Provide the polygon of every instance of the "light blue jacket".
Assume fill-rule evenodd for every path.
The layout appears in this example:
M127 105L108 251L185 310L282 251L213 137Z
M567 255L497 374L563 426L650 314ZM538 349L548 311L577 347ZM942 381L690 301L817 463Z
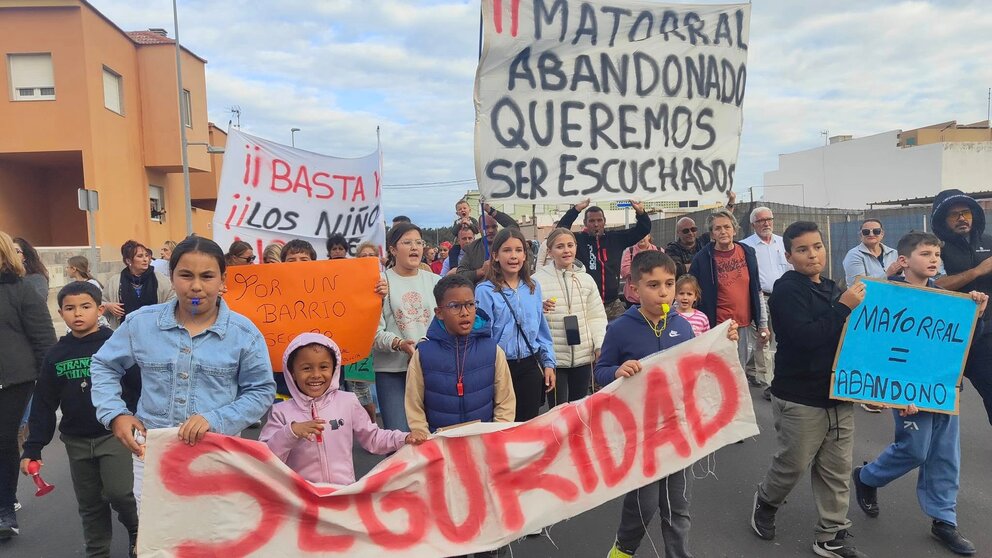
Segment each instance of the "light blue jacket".
M870 253L862 242L847 252L843 262L847 287L852 286L858 276L863 276L886 279L886 269L897 260L898 255L896 250L881 243L882 264L876 257Z
M493 336L504 351L508 360L515 360L531 356L527 341L536 352L543 352L543 366L547 368L556 368L556 359L550 329L543 312L542 292L540 284L535 282L535 290L532 294L527 284L521 281L517 289L503 289L516 315L521 321L521 326L526 336L526 341L521 335L515 324L513 316L502 296L495 290L495 285L487 280L477 286L475 292L478 307L492 318Z
M187 330L177 323L175 313L177 300L144 307L132 313L91 360L92 398L99 421L109 428L112 420L122 414L130 414L122 399L120 382L125 370L137 364L141 369L142 386L136 416L148 428L165 428L177 426L192 416L199 414L209 423L211 432L235 435L261 418L274 401L275 385L265 339L255 325L245 317L234 312L221 300L216 323L192 339Z

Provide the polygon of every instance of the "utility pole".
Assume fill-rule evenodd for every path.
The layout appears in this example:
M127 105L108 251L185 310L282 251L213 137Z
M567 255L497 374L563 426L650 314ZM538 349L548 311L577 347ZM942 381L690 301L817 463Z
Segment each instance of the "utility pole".
M186 227L187 236L192 235L193 231L191 197L191 191L185 118L185 113L189 111L192 120L192 107L185 107L184 89L182 80L181 51L177 6L177 0L173 0L173 5L176 65L179 112L179 124L181 140L181 156L183 172Z

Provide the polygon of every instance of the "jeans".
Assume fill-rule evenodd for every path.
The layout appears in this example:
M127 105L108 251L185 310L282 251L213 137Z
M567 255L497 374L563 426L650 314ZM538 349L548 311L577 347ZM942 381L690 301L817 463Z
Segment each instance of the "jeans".
M624 499L620 524L616 536L618 548L630 554L634 554L646 533L646 527L651 521L657 509L660 513L665 558L691 558L689 547L689 533L691 522L689 511L691 496L692 474L690 469L684 469L627 494Z
M747 362L745 369L747 375L755 377L764 381L770 385L774 376L774 354L776 343L774 336L771 336L767 343L760 347L755 336L756 343L753 349L751 357ZM752 334L756 335L758 325L754 324L747 329L752 330ZM772 329L770 312L768 318L768 327L770 334Z
M31 381L7 386L0 390L0 510L13 510L13 506L16 499L16 493L19 474L19 452L17 434L26 405L33 392L35 383Z
M776 507L782 506L807 469L810 469L813 496L819 519L816 528L817 541L833 540L837 532L851 528L851 522L847 517L849 503L852 463L854 424L853 404L842 403L832 408L819 408L786 401L773 396L772 403L778 446L771 465L758 489L760 499Z
M578 400L588 395L592 374L592 364L585 365L571 368L557 368L556 373L556 388L548 394L549 400L549 407L553 407L557 405Z
M405 408L406 372L376 372L375 381L383 428L390 430L399 430L409 432Z
M131 535L136 534L138 529L138 513L133 491L133 469L130 452L111 434L91 439L62 435L61 438L66 448L72 480L82 524L87 557L109 557L112 537L112 508L117 512L119 521Z
M870 486L882 487L918 468L917 496L922 510L931 518L956 525L956 501L959 488L960 456L959 416L923 412L900 418L898 410L893 410L895 425L895 440L876 459L861 470L861 481Z
M743 369L747 370L747 364L753 353L756 347L756 328L750 326L741 326L739 329L738 354L740 363Z

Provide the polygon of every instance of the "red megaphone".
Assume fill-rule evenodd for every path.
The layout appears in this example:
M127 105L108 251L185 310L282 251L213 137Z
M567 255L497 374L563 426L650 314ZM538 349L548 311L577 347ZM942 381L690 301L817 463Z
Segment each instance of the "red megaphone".
M47 483L39 474L41 467L40 463L35 460L31 460L28 465L28 471L32 478L32 479L38 488L35 495L38 497L43 496L54 490L55 486Z

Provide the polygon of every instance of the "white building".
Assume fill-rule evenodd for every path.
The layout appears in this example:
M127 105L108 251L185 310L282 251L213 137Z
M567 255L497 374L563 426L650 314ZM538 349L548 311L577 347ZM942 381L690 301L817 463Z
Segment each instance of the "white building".
M955 121L904 132L896 130L861 138L846 136L831 137L829 145L779 156L779 169L764 173L764 200L799 206L861 209L874 203L932 196L943 189L956 188L967 192L992 191L992 133L987 122L958 127Z

